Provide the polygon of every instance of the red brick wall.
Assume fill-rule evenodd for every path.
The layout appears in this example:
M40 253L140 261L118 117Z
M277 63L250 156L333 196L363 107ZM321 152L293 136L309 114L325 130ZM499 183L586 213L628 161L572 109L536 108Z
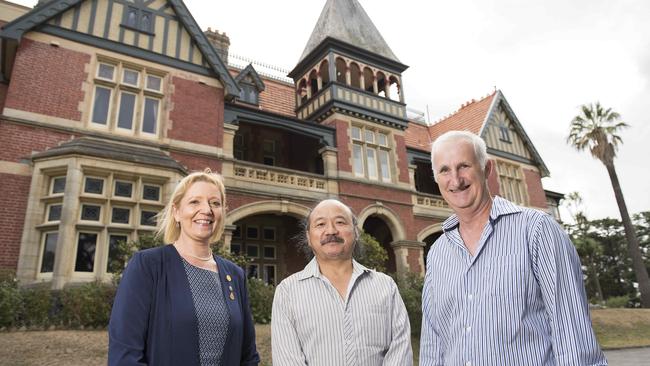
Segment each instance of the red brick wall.
M396 144L395 153L397 158L397 162L399 170L399 176L398 178L400 182L409 183L408 160L406 150L405 140L403 136L395 136L395 140Z
M350 140L350 136L348 132L349 126L347 122L340 120L333 119L323 124L336 128L336 138L338 150L337 156L338 170L341 171L352 172L351 159Z
M543 208L547 208L547 204L546 197L542 184L541 179L541 175L536 171L524 168L523 170L529 198L529 204L536 207Z
M170 112L171 128L168 132L168 137L175 139L218 147L223 147L224 94L222 89L200 84L196 82L177 77L174 77L172 81L174 88L172 99L173 108Z
M177 161L187 168L190 172L195 171L202 171L206 168L210 168L214 172L221 173L222 165L221 161L220 161L215 158L206 157L206 156L183 153L175 152L171 152L169 156Z
M31 177L0 173L0 195L3 199L3 203L0 207L0 227L2 227L2 235L0 235L0 269L5 269L16 270L19 256L21 238L23 229L28 196Z
M73 135L58 132L44 128L27 126L10 123L0 120L0 136L2 136L0 147L0 161L5 161L18 162L22 159L29 158L33 151L39 152L57 146L62 142L66 141L74 137Z
M488 188L492 196L499 195L500 195L500 189L498 175L496 168L496 161L492 160L492 170L489 176L488 177Z
M88 78L83 68L90 62L90 55L57 47L23 38L19 46L5 103L5 107L78 121L82 118L78 106L84 97L81 84Z

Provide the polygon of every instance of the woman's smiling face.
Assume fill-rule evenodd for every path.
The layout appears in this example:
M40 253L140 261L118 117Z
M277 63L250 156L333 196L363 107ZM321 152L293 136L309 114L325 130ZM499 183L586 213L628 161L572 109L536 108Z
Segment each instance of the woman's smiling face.
M222 198L219 190L217 186L211 183L198 181L192 184L187 190L178 205L174 205L173 210L175 221L180 223L181 232L179 239L189 239L193 241L209 244L210 238L218 227L221 220L223 220L223 211Z

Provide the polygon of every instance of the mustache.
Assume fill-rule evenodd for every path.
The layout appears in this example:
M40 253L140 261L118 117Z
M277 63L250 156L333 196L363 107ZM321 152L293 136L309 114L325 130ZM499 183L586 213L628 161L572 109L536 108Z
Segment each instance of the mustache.
M321 245L334 242L335 243L344 243L344 239L339 236L335 234L330 234L332 235L326 235L320 242Z

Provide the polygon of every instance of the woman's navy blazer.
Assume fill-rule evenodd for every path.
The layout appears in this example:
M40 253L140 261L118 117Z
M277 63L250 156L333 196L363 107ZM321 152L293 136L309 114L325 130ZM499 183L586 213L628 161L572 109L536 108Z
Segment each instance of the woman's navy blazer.
M109 325L109 342L108 365L189 365L200 366L198 326L192 295L181 257L171 244L145 250L136 253L126 268L116 294ZM255 344L255 334L246 287L246 280L243 270L235 264L215 255L223 290L222 292L230 314L230 321L227 340L224 347L223 364L227 366L242 365L258 365L259 359ZM234 300L230 296L232 291Z

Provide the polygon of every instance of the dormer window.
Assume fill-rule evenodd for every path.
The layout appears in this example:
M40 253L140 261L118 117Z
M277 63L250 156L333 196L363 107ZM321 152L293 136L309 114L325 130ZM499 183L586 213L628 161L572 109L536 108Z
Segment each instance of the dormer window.
M259 105L259 93L265 89L265 85L251 64L249 64L235 79L240 88L239 100L242 102L255 105Z
M124 16L123 17L122 26L133 30L146 33L153 34L153 27L154 21L153 17L154 17L153 13L145 8L141 8L134 6L128 6L125 10Z

